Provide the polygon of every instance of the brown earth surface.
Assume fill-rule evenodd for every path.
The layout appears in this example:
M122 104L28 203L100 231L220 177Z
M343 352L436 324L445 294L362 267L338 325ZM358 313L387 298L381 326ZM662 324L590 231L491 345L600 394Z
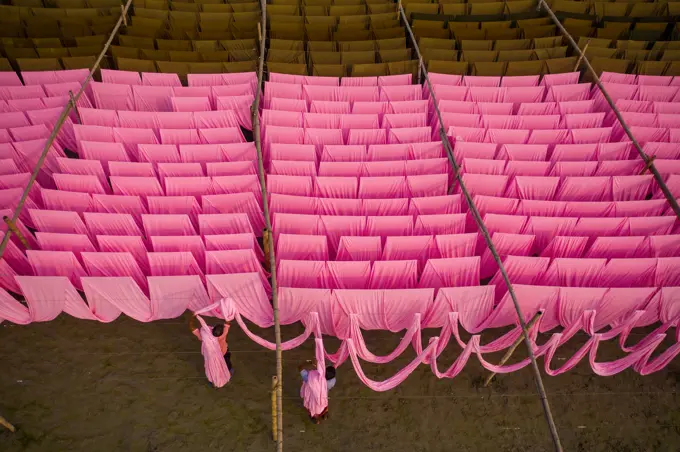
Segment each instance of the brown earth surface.
M0 413L17 426L17 434L0 431L0 451L272 451L270 386L275 369L275 353L261 349L235 327L229 335L235 379L222 390L211 389L204 376L199 344L180 320L142 324L125 317L109 324L81 321L63 315L55 321L27 326L0 324ZM284 355L284 446L286 451L551 451L551 444L530 369L498 377L489 389L480 386L487 373L473 356L461 375L452 380L437 380L428 367L421 366L396 390L376 394L359 382L349 362L338 369L338 384L331 392L329 421L317 426L310 424L298 398L299 380L296 370L298 363L312 357L312 341ZM565 375L543 378L563 444L566 451L680 451L680 358L665 369L644 378L629 369L613 377L596 377L585 360ZM368 332L365 339L371 351L386 353L394 347L402 335L384 332ZM388 365L364 365L368 377L379 380L389 377L413 357L412 350ZM554 366L564 362L586 340L580 336L558 350ZM601 344L597 362L609 361L620 356L616 342ZM439 360L441 369L447 368L461 350L452 343ZM284 327L284 339L298 334L300 327ZM487 355L490 362L498 362L502 353ZM335 350L338 341L328 339L329 350ZM258 332L272 339L272 329ZM526 355L520 346L515 361ZM633 339L638 341L645 331L637 331ZM428 330L426 336L438 334Z

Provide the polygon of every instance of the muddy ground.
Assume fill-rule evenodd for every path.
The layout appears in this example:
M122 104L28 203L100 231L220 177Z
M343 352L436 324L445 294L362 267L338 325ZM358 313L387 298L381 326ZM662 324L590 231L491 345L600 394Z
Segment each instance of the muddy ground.
M236 326L229 335L236 375L226 388L214 390L206 382L198 343L181 320L142 324L125 317L110 324L81 321L63 315L55 321L28 326L0 325L0 413L18 426L18 433L0 432L0 451L274 451L270 436L271 414L270 383L276 367L274 353L257 347ZM313 355L311 342L284 354L284 445L286 451L542 451L552 449L530 368L498 378L491 388L480 388L480 382L488 374L473 357L459 378L438 381L427 367L422 366L398 388L386 393L375 393L359 382L349 362L338 369L338 383L331 393L329 421L319 426L309 424L298 397L299 383L295 367ZM596 377L585 361L567 374L544 379L565 451L680 451L680 358L663 370L645 378L630 370L612 377ZM378 380L387 378L414 356L411 351L389 365L365 365L367 376ZM399 341L399 334L367 332L368 347L375 352L387 352ZM597 361L608 361L619 356L615 343L606 343L601 345ZM559 350L558 360L572 355L584 339L579 337ZM451 344L440 360L440 369L446 369L460 350ZM300 331L299 327L284 327L284 340ZM488 359L496 363L502 354L494 354ZM271 330L261 333L271 338Z

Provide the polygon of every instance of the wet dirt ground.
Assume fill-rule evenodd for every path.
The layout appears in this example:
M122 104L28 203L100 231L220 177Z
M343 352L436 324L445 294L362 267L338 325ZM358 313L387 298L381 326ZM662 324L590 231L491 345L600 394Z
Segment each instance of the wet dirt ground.
M200 346L181 319L143 324L125 317L109 324L82 321L63 316L51 322L22 326L0 324L0 413L19 428L15 434L0 430L0 451L274 451L271 435L271 376L275 374L275 355L251 342L236 326L229 336L235 375L231 383L219 391L210 387L204 375ZM460 376L450 380L436 380L429 367L421 366L399 387L387 393L375 393L358 381L349 361L338 369L338 383L330 395L330 420L318 426L309 423L298 396L300 382L296 370L299 363L313 357L312 341L284 354L284 451L544 451L553 449L530 368L498 377L488 389L481 386L488 373L473 356ZM543 377L564 449L568 451L680 451L680 358L658 373L642 377L630 369L612 377L597 377L591 370L586 359L574 369L558 377ZM412 350L388 365L363 365L367 375L374 380L387 379L414 357ZM366 332L366 341L371 351L386 353L396 345L402 335L385 332ZM617 342L611 341L600 345L597 362L609 361L621 356ZM572 355L585 340L580 336L558 350L553 367ZM449 367L461 349L451 343L439 361L441 370ZM300 326L283 327L284 340L301 332ZM489 362L499 362L502 353L487 355ZM336 350L337 340L326 340L329 350ZM513 362L526 356L521 345ZM633 341L639 340L645 331L636 331ZM258 332L271 339L272 329ZM426 337L438 332L427 330Z

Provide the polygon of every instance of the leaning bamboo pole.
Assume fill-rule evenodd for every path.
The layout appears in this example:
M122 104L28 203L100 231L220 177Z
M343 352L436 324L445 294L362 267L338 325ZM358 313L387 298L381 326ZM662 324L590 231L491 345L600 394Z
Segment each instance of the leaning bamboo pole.
M504 355L499 363L499 366L504 366L511 357L522 341L521 335L513 344ZM538 320L541 315L541 312L538 312L530 321L527 325L527 328L530 330ZM484 387L488 386L497 374L497 372L492 372L487 378L484 383Z
M533 349L533 345L529 335L526 322L512 284L501 259L492 241L489 233L474 202L463 181L460 171L460 166L456 161L447 135L443 125L443 121L427 71L424 65L419 47L401 3L398 3L398 12L412 43L427 87L437 116L439 128L439 135L454 173L454 178L457 182L468 205L471 214L477 225L482 236L498 267L513 303L518 322L522 330L523 337L531 362L532 371L546 421L548 425L554 448L557 452L562 452L563 450L557 429L548 400L547 395Z
M654 159L649 157L643 150L625 121L619 110L603 85L597 73L586 56L583 49L582 51L576 42L559 20L545 0L539 0L538 9L545 8L545 10L560 31L579 56L579 61L583 63L593 78L594 82L601 92L617 118L624 131L631 141L645 164L645 168L649 170L653 176L678 219L680 219L680 207L677 201L668 188L665 182L653 163Z
M271 234L272 228L267 195L263 154L262 150L259 111L264 78L264 65L266 49L266 37L267 23L266 0L261 0L261 24L259 28L260 34L259 38L260 50L258 62L258 81L254 101L251 108L253 135L258 157L258 175L261 187L265 225L265 236L262 241L267 243L272 291L272 302L276 348L276 374L277 384L275 389L276 397L276 432L275 439L277 452L283 452L283 434L282 383L283 379L282 370L281 330L280 325L277 288L275 251Z
M85 80L84 80L80 89L75 95L71 95L55 124L51 133L47 140L45 145L20 199L8 224L15 224L19 217L34 183L61 128L65 122L76 103L84 92L93 78L122 24L127 22L126 17L128 11L133 1L129 0L122 8L121 16L114 27L108 39ZM0 244L0 258L2 258L11 236L13 232L12 228L8 228Z

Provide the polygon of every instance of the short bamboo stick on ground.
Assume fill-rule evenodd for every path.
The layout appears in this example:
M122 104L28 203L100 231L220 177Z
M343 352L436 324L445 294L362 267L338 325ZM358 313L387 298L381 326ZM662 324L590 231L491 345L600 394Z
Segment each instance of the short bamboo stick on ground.
M5 417L0 416L0 425L4 426L5 427L10 431L14 433L15 431L15 427L4 418Z

